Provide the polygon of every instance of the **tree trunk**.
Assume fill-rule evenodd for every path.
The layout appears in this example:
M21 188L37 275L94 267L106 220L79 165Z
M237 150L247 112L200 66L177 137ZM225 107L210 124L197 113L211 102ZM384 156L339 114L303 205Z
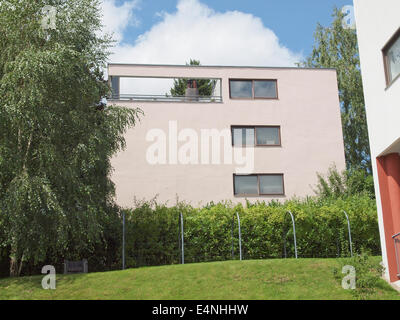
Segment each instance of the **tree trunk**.
M23 258L19 259L16 253L17 250L11 248L10 263L10 277L16 277L20 276L22 269L23 262Z
M12 256L10 259L10 277L17 277L18 275L18 262L16 257Z
M18 269L18 278L21 274L22 268L24 259L22 258L21 258Z

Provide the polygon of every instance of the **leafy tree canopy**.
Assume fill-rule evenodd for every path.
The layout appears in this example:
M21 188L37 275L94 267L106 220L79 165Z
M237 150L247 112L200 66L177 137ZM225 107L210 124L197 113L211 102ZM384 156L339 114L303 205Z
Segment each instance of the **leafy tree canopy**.
M339 95L340 100L345 151L347 168L354 170L360 168L370 173L371 171L371 159L365 109L357 39L356 31L352 29L347 29L343 27L342 22L344 16L336 7L333 14L334 21L330 27L324 27L318 24L314 37L315 41L312 53L306 60L299 64L300 66L316 68L335 68L337 71Z
M374 184L372 174L367 174L364 170L360 169L350 170L346 170L339 172L335 166L332 166L326 175L317 172L318 181L315 192L320 199L334 199L351 197L357 195L365 195L372 199L375 199Z
M51 261L51 254L61 253L67 258L87 255L102 238L103 221L117 217L116 207L113 202L114 186L109 177L111 170L110 157L125 145L123 134L126 129L135 124L139 110L114 106L104 107L98 102L109 93L109 88L103 77L103 71L111 44L109 36L100 36L101 20L98 0L50 0L46 1L18 0L2 0L0 6L0 223L5 239L0 245L11 248L10 274L19 275L24 262ZM56 8L56 29L42 28L43 9L47 4Z

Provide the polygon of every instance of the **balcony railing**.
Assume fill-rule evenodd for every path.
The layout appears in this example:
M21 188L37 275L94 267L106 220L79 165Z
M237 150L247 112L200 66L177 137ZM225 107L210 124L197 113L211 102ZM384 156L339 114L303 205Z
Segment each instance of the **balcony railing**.
M397 275L400 279L400 255L399 257L400 251L400 232L396 234L392 236L392 237L394 241L395 255L397 267Z
M201 95L195 96L192 95L188 96L182 96L160 95L155 95L125 94L113 94L111 97L112 100L120 100L137 101L172 102L181 102L204 103L222 103L222 96L199 96Z

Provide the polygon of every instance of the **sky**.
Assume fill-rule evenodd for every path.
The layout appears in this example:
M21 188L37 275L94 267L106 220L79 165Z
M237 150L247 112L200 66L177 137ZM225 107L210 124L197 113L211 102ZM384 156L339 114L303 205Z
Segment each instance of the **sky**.
M200 60L203 65L283 66L293 66L311 53L313 42L313 34L318 22L327 27L331 23L333 8L353 4L351 0L191 0L102 0L104 32L112 33L116 43L109 62L120 63L184 64L191 59Z

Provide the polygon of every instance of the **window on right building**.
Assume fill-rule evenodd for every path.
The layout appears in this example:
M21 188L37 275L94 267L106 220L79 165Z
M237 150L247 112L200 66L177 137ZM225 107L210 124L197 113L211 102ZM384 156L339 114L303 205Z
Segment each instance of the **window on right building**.
M395 81L400 75L400 28L383 49L384 61L386 77L386 82L388 86Z

